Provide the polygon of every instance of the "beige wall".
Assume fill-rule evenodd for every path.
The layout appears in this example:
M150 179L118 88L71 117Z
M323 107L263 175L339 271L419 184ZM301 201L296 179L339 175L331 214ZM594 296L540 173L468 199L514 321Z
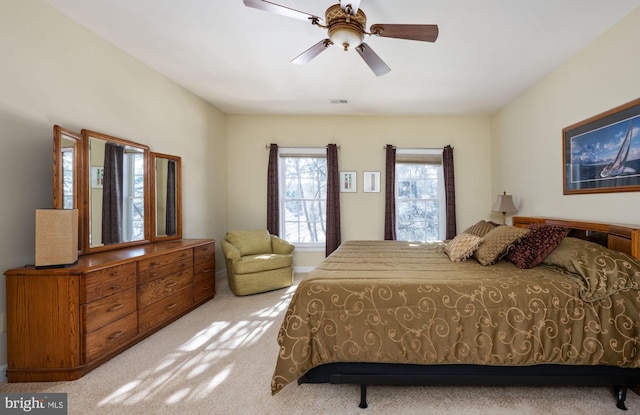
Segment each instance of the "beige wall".
M531 89L508 105L492 119L493 193L498 193L505 190L512 194L523 215L538 215L636 224L640 223L640 192L578 195L563 195L562 129L575 123L640 97L640 57L637 42L640 37L640 8L570 59Z
M342 239L383 239L384 213L384 193L363 193L362 188L362 171L381 171L381 188L384 189L385 144L392 144L398 147L442 147L450 143L454 148L454 155L458 228L465 228L481 218L489 218L492 200L490 168L490 122L488 117L414 117L242 116L229 116L227 134L228 180L227 209L229 213L227 224L229 229L248 229L266 226L266 177L268 153L264 146L272 142L282 146L324 146L332 142L339 145L339 168L343 171L356 171L358 175L358 191L354 193L341 193ZM320 253L296 252L293 265L303 267L316 265L324 256L324 251Z
M0 267L1 271L34 263L34 235L35 209L52 207L52 126L58 124L75 131L85 128L146 144L154 151L182 156L183 163L184 237L221 237L226 227L226 206L225 115L193 95L89 32L40 1L4 0L0 4L0 50L2 54L0 74L0 134L3 150L0 154L0 192L3 198L0 208ZM6 364L6 333L0 333L0 366ZM5 277L0 274L0 313L5 313Z

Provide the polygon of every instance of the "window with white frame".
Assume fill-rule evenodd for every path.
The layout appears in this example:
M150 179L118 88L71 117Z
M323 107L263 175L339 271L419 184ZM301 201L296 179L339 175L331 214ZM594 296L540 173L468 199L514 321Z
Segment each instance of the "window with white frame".
M327 177L326 148L279 148L280 212L280 236L298 247L305 248L324 248L326 237L326 213Z
M432 241L445 239L446 229L445 194L442 161L442 150L424 149L405 149L397 148L396 153L396 236L397 240L412 241Z

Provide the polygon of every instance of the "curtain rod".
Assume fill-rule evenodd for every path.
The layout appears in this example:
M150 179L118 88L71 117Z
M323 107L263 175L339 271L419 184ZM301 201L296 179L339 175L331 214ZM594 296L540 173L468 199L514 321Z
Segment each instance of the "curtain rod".
M444 147L434 147L436 148L430 147L403 147L400 149L405 150L444 150ZM388 149L387 148L387 146L386 145L381 148L384 150ZM397 146L392 146L392 148L397 149Z
M319 148L319 146L286 146L289 148L315 148ZM268 145L265 145L265 149L270 149L270 144L266 144ZM340 145L337 145L337 148L340 149ZM324 146L325 148L329 146Z

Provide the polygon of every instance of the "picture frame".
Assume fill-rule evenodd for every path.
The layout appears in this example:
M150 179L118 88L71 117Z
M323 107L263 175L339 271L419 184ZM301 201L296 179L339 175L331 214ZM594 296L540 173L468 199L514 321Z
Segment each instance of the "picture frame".
M354 171L345 171L340 173L340 192L357 192L357 173Z
M364 171L363 174L363 192L380 192L380 172L372 171Z
M97 167L93 166L95 167L91 167L91 188L103 188L104 171L104 167Z
M640 98L562 129L563 141L563 195L578 194L640 191Z

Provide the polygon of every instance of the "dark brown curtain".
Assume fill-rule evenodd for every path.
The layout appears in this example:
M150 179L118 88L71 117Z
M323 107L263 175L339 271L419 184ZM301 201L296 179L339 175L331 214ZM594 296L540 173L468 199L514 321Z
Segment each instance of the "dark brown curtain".
M395 180L396 148L391 145L386 145L386 164L385 187L385 213L384 236L384 240L396 240L396 216L395 193Z
M270 144L270 148L268 165L267 184L267 229L270 234L279 236L279 189L278 166L278 144Z
M124 151L124 147L108 142L105 145L104 165L103 188L102 211L102 244L108 244L122 242L123 191Z
M443 148L443 169L445 190L446 210L446 239L452 239L457 235L456 224L455 195L454 164L453 149L449 144Z
M327 185L326 240L325 253L328 257L334 250L338 248L341 243L340 212L340 194L339 173L338 162L337 145L330 143L327 147Z
M174 160L168 160L167 173L167 181L166 204L166 217L165 222L166 230L165 228L166 235L177 235L176 210L176 177L175 166L176 164Z

